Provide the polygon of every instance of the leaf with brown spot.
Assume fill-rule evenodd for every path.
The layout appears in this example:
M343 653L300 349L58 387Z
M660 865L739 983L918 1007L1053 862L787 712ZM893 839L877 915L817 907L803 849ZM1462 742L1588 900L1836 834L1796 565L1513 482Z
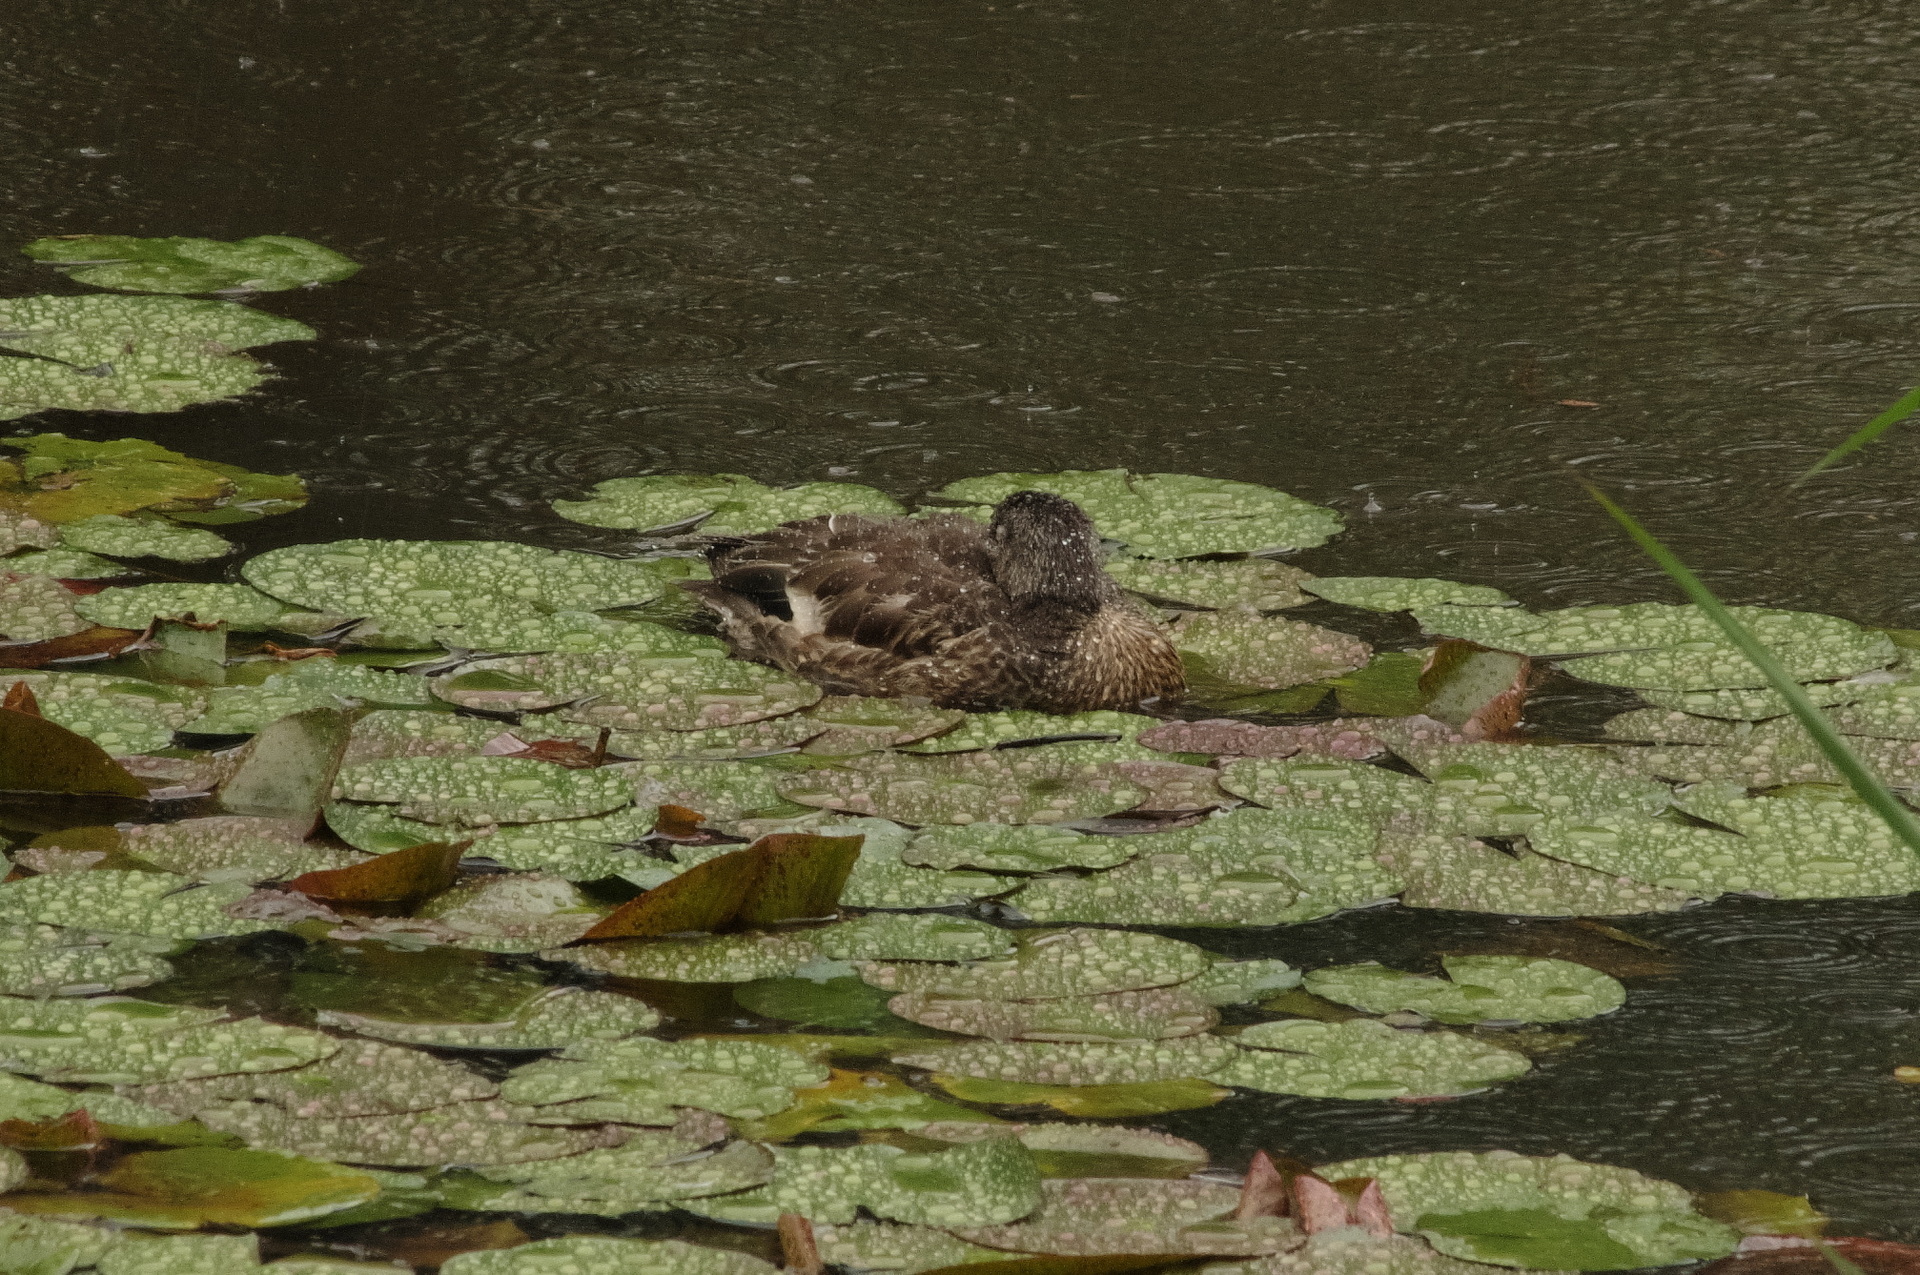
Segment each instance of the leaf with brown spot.
M1522 716L1531 673L1531 662L1524 656L1489 649L1464 640L1447 639L1434 648L1421 671L1419 686L1427 700L1422 712L1455 728L1468 740L1499 740L1510 736Z
M789 1275L825 1275L825 1266L819 1253L811 1222L803 1215L795 1213L782 1213L777 1220L777 1230L782 1258L781 1269Z
M31 687L26 681L16 681L8 689L3 699L0 699L0 708L23 713L36 717L43 716Z
M1243 1182L1239 1201L1232 1216L1235 1221L1246 1221L1261 1217L1286 1216L1288 1200L1287 1181L1267 1151L1260 1150L1255 1153Z
M584 934L578 942L637 937L657 937L674 934L715 931L733 920L761 872L760 862L748 849L717 856L623 903Z
M0 668L36 669L45 668L59 662L117 655L142 639L142 631L98 626L78 633L39 642L0 646Z
M94 741L36 715L9 708L0 708L0 790L27 793L89 794L99 793L144 799L147 787L117 764Z
M627 901L585 933L579 941L657 936L769 925L784 921L812 919L833 915L864 837L836 838L805 834L777 834L762 838L744 849L715 857Z
M473 844L471 840L449 843L428 843L393 852L348 867L304 873L287 883L287 889L312 898L336 902L412 904L440 893L453 884L461 855Z
M99 1145L105 1138L98 1124L83 1107L50 1120L34 1121L18 1119L0 1120L0 1145L20 1150L39 1151L61 1151L87 1149Z
M751 927L787 921L825 918L836 914L840 897L864 842L864 836L830 837L808 834L775 834L760 839L747 849L761 861L760 873L737 909L736 923Z
M655 834L673 840L691 840L700 836L705 814L684 806L668 804L658 807L653 830Z

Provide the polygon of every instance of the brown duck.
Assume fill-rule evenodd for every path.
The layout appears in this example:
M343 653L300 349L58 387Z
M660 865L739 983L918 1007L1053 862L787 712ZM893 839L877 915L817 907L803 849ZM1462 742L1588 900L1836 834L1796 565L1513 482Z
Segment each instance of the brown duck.
M1100 538L1088 516L1068 498L1025 490L1003 499L988 526L956 513L917 519L840 514L789 523L758 535L716 542L708 549L714 580L682 584L717 614L738 655L773 664L836 693L929 699L939 706L973 710L1030 709L1056 713L1141 707L1144 702L1173 698L1184 688L1181 661L1162 629L1103 570Z

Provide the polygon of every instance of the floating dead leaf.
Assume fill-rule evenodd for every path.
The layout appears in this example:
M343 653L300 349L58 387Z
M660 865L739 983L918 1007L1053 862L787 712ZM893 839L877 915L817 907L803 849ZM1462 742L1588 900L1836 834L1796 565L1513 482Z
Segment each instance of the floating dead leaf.
M670 840L692 840L700 836L705 815L688 807L671 804L658 806L653 830L655 834Z
M1425 699L1424 714L1456 728L1467 741L1507 739L1521 720L1531 672L1530 661L1524 656L1492 650L1464 640L1448 639L1439 643L1428 656L1417 684Z
M1856 1237L1836 1237L1824 1240L1784 1238L1777 1242L1780 1246L1738 1253L1701 1268L1698 1275L1845 1275L1850 1269L1864 1275L1920 1275L1920 1247L1888 1241Z
M190 1229L206 1224L252 1227L276 1226L312 1219L365 1203L381 1193L380 1182L365 1174L334 1164L276 1153L205 1146L130 1154L98 1179L99 1191L9 1195L6 1206L13 1212L105 1217L162 1229Z
M83 1107L51 1120L35 1121L16 1119L0 1121L0 1145L20 1150L37 1151L62 1151L86 1149L99 1145L105 1138L96 1121Z
M584 934L580 941L716 932L725 927L749 927L832 915L865 837L825 837L809 834L777 834L762 838L742 850L719 855L626 902Z
M401 1260L410 1266L437 1267L460 1253L513 1248L529 1242L530 1236L509 1219L489 1222L455 1223L409 1227L404 1233L389 1237L383 1236L376 1242L381 1255Z
M42 716L37 700L29 684L24 681L16 681L10 686L0 704L0 708L38 717Z
M58 662L116 655L140 641L144 635L140 631L100 626L77 633L36 642L0 645L0 668L35 669L46 668Z
M777 1220L777 1230L782 1258L782 1270L791 1275L825 1275L825 1268L814 1236L812 1224L805 1216L795 1213L782 1213Z
M342 868L305 873L288 882L287 889L312 898L333 902L415 904L443 891L453 884L462 854L474 843L470 840L447 843L428 843L382 855L367 861Z
M28 793L69 794L108 794L133 798L145 798L147 787L118 765L100 746L87 738L32 713L0 707L0 790Z

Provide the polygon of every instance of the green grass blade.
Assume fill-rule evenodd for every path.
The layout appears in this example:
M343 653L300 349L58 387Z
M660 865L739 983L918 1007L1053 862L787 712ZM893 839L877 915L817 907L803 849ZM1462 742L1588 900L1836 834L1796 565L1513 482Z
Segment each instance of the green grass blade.
M1842 1255L1821 1239L1815 1238L1813 1244L1833 1269L1841 1275L1869 1275L1865 1270Z
M1589 484L1588 492L1683 590L1693 603L1723 631L1729 640L1758 668L1824 754L1866 804L1876 811L1909 848L1920 854L1920 822L1863 763L1768 648L1670 550L1613 501Z
M1920 410L1920 388L1916 388L1829 452L1817 463L1794 480L1795 487L1871 443L1889 428Z

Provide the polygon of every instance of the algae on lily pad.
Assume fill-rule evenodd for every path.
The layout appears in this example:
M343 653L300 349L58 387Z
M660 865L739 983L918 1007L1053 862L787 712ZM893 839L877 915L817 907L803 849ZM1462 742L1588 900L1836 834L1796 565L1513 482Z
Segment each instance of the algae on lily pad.
M0 419L15 419L49 408L138 412L163 412L247 393L269 378L258 362L236 351L279 341L312 339L316 333L305 325L229 302L154 296L130 297L89 295L0 298L0 347L40 357L0 359ZM73 502L29 502L26 510L45 518L44 508ZM219 483L209 497L226 489Z
M782 489L772 488L739 474L663 475L608 479L595 485L587 501L554 500L553 509L564 518L594 526L637 531L662 530L699 520L701 534L744 535L765 531L786 522L834 513L905 514L905 508L876 489L855 484L820 482Z
M262 235L235 241L176 236L147 238L117 235L86 234L53 236L35 240L21 250L28 258L58 267L77 283L129 292L191 294L233 290L278 291L347 279L362 267L341 254L305 239L280 235Z
M808 1146L773 1148L776 1175L768 1185L744 1194L683 1202L682 1207L716 1220L746 1223L773 1223L781 1213L797 1213L814 1222L851 1224L860 1208L884 1220L951 1228L1003 1224L1028 1215L1041 1201L1041 1181L1031 1153L1014 1138L991 1138L938 1151L912 1153L883 1143L841 1148Z
M1333 603L1374 611L1396 611L1439 606L1499 606L1513 602L1507 594L1489 586L1469 585L1433 578L1359 577L1312 577L1301 584L1306 591Z
M1443 957L1444 979L1406 973L1373 963L1328 967L1305 974L1303 987L1313 994L1377 1014L1411 1009L1439 1022L1461 1025L1486 1022L1552 1023L1592 1017L1612 1012L1626 1002L1625 989L1613 978L1597 970L1568 961L1520 956L1487 955Z
M1136 475L1121 469L1054 473L1001 473L956 481L934 493L940 498L989 506L1020 490L1048 491L1072 499L1090 516L1102 536L1125 543L1134 552L1151 558L1182 558L1225 553L1252 553L1310 548L1323 544L1342 528L1342 518L1334 511L1257 484L1171 473Z
M1301 590L1312 577L1304 571L1269 558L1255 557L1223 559L1165 560L1119 556L1109 560L1105 569L1126 589L1153 599L1189 607L1267 612L1300 605L1310 600Z
M1256 1024L1235 1038L1244 1051L1207 1077L1215 1082L1275 1093L1350 1100L1372 1100L1450 1096L1473 1092L1525 1073L1531 1067L1525 1056L1456 1032L1399 1030L1371 1018L1336 1023L1294 1019Z
M1564 1155L1531 1158L1508 1151L1470 1152L1463 1151L1362 1158L1319 1167L1316 1172L1326 1179L1377 1178L1389 1209L1400 1226L1417 1231L1443 1253L1463 1259L1511 1267L1620 1270L1720 1257L1732 1251L1740 1239L1738 1231L1698 1214L1684 1188L1622 1168L1581 1162Z

